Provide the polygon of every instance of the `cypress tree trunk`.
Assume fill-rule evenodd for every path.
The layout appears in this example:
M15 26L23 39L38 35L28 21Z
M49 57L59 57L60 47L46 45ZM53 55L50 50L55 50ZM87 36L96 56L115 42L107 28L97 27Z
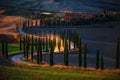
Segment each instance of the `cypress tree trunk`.
M8 44L9 43L5 42L5 56L8 60Z
M101 69L104 69L104 63L103 54L101 54Z
M4 57L5 53L5 45L3 41L2 43L2 57Z
M96 69L99 69L99 50L97 50L96 57Z
M84 48L84 68L88 67L87 66L87 48L85 43Z
M51 41L50 52L50 66L53 66L53 59L54 47L54 43L55 42Z
M120 57L119 53L120 55L119 44L119 38L117 38L116 47L116 69L120 68L119 67L119 55Z
M78 43L79 47L78 58L79 67L83 66L82 65L82 61L81 48L81 38L80 38Z

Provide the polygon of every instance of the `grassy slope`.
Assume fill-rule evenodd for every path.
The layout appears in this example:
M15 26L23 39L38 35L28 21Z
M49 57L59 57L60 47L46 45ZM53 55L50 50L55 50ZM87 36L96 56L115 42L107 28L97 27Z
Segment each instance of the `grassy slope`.
M111 70L107 71L93 71L81 70L77 70L63 69L47 68L38 68L22 67L4 67L0 66L0 72L4 72L2 73L0 73L0 80L2 79L3 80L3 79L6 80L6 79L13 80L119 80L120 78L119 76L120 72L120 71L112 71L114 70L110 71Z
M24 67L9 66L5 67L7 66L0 66L0 80L8 80L6 79L11 80L44 80L42 79L46 80L50 79L48 80L79 80L77 79L81 80L85 79L86 80L107 80L105 79L112 80L118 80L118 78L120 79L119 77L120 71L95 71L79 70L62 69L48 68L36 68L26 67L22 66ZM9 44L9 52L12 52L19 51L19 44ZM1 43L0 45L0 52L1 50Z

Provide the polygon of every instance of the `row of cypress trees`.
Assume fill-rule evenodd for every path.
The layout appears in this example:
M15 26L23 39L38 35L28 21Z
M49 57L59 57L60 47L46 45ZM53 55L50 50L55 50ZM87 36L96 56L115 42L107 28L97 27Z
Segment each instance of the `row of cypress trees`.
M69 55L68 54L69 54L69 49L70 49L70 41L72 41L74 43L74 48L78 48L80 50L78 51L78 63L80 68L82 65L83 64L83 67L85 67L86 68L87 67L87 45L86 44L84 45L84 49L82 53L82 49L81 49L81 38L79 37L78 33L75 32L72 32L69 30L66 31L64 30L64 31L59 32L59 35L60 37L63 40L63 43L64 43L64 65L68 66L69 65L69 60L68 57ZM42 51L45 47L47 51L49 49L49 52L50 52L50 64L52 66L54 65L53 62L54 60L53 61L54 47L55 47L55 44L56 42L55 42L56 39L55 39L55 36L52 42L49 37L46 36L45 38L46 38L46 42L43 39L38 39L38 40L36 39L37 41L36 41L37 43L35 43L35 39L33 38L33 35L32 35L32 38L30 44L27 45L31 45L31 59L33 60L33 52L35 52L34 47L35 45L37 45L37 55L39 56L37 58L38 59L38 62L37 62L38 64L40 63L41 64L42 63ZM103 57L103 54L101 54L99 53L99 50L97 50L97 52L96 52L96 69L99 69L100 68L100 69L104 69L104 57ZM119 68L119 38L117 39L117 44L116 44L116 68ZM27 42L29 42L28 40L27 42L25 41L24 40L27 40L23 38L23 42L24 44L23 45L24 45L23 47L26 46L25 44L27 44ZM60 50L60 46L61 46L60 41L58 41L58 49ZM54 36L58 33L55 32L55 30L53 31ZM48 33L51 34L52 32L49 30L49 32ZM82 55L83 55L83 60L82 60ZM43 47L39 46L42 45ZM24 43L24 42L26 42L26 43ZM46 45L46 47L44 45ZM49 47L48 46L49 45ZM49 48L50 47L50 49ZM43 35L44 36L44 35ZM27 47L26 47L27 48ZM25 50L25 49L24 49ZM40 49L40 50L39 50ZM24 51L25 52L25 51ZM40 62L39 61L40 61ZM83 62L83 63L82 63Z

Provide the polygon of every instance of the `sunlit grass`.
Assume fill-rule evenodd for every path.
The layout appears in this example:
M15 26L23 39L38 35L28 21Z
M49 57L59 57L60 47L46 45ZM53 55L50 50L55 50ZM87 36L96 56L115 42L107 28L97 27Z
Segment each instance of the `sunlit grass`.
M64 69L48 68L50 67L46 68L41 68L27 67L23 67L25 66L21 67L17 66L16 68L15 66L13 67L14 66L8 67L4 67L0 66L0 72L4 71L2 72L4 73L0 73L0 75L4 75L5 76L0 76L0 79L2 79L6 78L10 80L118 80L120 79L119 77L120 71L118 70L119 71L115 70L115 71L113 70L109 71L111 70L99 71L94 70L92 71L85 70L71 69Z

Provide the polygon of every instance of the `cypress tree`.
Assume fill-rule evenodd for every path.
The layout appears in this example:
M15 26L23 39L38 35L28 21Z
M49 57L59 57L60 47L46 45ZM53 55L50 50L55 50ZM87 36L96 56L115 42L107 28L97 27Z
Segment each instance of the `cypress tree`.
M20 51L22 51L22 38L20 33Z
M23 47L24 59L25 57L26 48L26 44L25 40L26 40L24 35L23 40Z
M48 44L49 42L49 48L50 46L51 41L50 43L51 40L51 31L49 29L49 40Z
M104 69L104 63L103 54L101 54L101 69Z
M84 48L84 65L83 65L85 69L87 66L87 48L85 43Z
M64 65L67 66L69 65L68 60L68 46L67 39L65 37L65 42L64 55Z
M56 45L56 35L53 39L53 47L57 46Z
M59 38L58 40L58 50L60 51L61 44L61 40Z
M50 66L53 66L53 58L54 48L54 44L53 43L55 42L51 41L50 52Z
M3 40L2 42L2 57L4 57L5 53L5 45Z
M48 39L46 35L46 51L48 50L48 40L47 39Z
M40 38L38 42L37 54L37 64L41 63L40 62L40 45L41 47L40 42Z
M42 43L43 51L45 49L45 45L44 38L42 39Z
M31 59L33 62L33 58L34 48L34 41L33 36L32 34L31 45Z
M97 48L96 59L96 69L99 69L99 50Z
M5 57L8 58L8 44L9 43L5 42Z
M35 22L35 26L37 26L37 19Z
M26 41L27 39L26 44L26 57L28 60L29 52L30 42L28 41L30 41L28 36L25 37L27 37Z
M80 37L78 41L80 41L78 43L79 47L78 58L79 67L83 66L82 65L82 61L81 48L81 39Z
M120 53L119 46L120 42L119 44L119 38L117 38L116 47L116 69L119 68L119 58L120 54L119 56Z
M40 64L42 64L42 42L40 38L39 39L39 43L40 55Z
M38 47L37 44L38 42L36 41L38 41L36 37L35 40L35 47L36 51Z
M29 44L27 40L26 45L26 57L28 61L28 48Z

